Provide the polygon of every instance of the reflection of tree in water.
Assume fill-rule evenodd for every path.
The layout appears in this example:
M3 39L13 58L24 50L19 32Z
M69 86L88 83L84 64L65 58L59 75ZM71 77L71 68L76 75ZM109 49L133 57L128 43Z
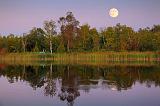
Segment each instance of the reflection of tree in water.
M66 99L68 106L73 106L75 98L76 99L79 95L80 97L80 92L78 90L78 73L73 69L68 66L65 67L64 70L62 70L60 74L61 74L61 80L62 78L61 83L59 78L55 78L54 75L54 73L55 75L57 71L58 72L55 67L55 69L54 70L51 64L49 71L47 71L45 79L45 85L46 85L44 89L44 94L47 96L54 97L52 96L57 96L61 99L59 100L65 101ZM58 87L60 87L60 91L58 93ZM57 82L59 85L61 86L57 86Z
M19 81L23 81L29 83L30 86L35 90L38 88L44 87L44 94L47 96L58 96L60 100L65 101L67 101L68 105L72 106L74 104L74 100L78 97L80 96L80 94L79 90L83 90L85 92L90 92L90 89L94 89L101 88L105 89L118 90L118 91L131 89L136 82L138 82L141 84L146 84L147 87L150 87L154 85L156 86L160 86L160 67L144 66L146 67L138 66L137 67L131 66L122 66L102 67L80 66L55 66L51 64L50 66L43 66L45 67L39 66L8 66L5 68L0 70L0 76L6 77L10 83L13 83ZM59 86L56 85L58 84Z
M71 88L63 87L62 86L61 91L58 96L59 96L60 100L64 101L67 100L68 104L68 106L73 106L75 98L76 99L79 95L80 97L80 91L79 93L78 88Z
M51 96L52 97L56 95L56 84L55 80L52 80L50 79L46 81L47 84L44 90L46 96Z
M26 71L25 75L23 72L24 76L23 75L24 79L22 80L29 82L30 86L34 87L32 88L36 90L36 88L42 88L40 87L44 86L45 81L44 77L44 73L45 74L43 70L44 70L42 67L34 66L35 67L31 66L27 66L25 69L25 73Z
M62 77L62 84L61 91L58 96L59 96L60 100L64 101L67 100L68 104L68 106L73 106L75 98L76 99L79 95L80 97L80 92L78 90L78 76L76 72L76 70L72 69L68 66L67 65L64 71L65 76Z
M56 79L54 79L52 75L53 75L53 72L52 65L51 63L49 72L47 72L46 76L47 74L46 78L46 82L47 86L46 84L44 91L46 93L43 93L47 96L51 96L52 97L56 95L57 88L56 87Z

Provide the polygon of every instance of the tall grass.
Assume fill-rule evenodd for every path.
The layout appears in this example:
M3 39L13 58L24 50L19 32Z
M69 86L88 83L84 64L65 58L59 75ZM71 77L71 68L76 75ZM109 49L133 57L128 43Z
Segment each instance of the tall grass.
M77 53L52 53L54 54L46 53L13 53L2 55L0 55L0 63L4 63L27 64L33 64L43 62L51 62L55 64L81 64L85 65L89 64L91 65L95 65L120 64L147 64L158 64L160 60L160 54L157 52L85 52L79 53L79 52Z

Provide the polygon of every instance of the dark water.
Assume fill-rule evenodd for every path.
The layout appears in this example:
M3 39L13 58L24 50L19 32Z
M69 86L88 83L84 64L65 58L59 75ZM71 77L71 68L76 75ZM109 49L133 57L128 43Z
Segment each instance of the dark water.
M55 65L43 66L14 66L0 65L0 106L160 106L160 67L156 66L96 66L59 66Z

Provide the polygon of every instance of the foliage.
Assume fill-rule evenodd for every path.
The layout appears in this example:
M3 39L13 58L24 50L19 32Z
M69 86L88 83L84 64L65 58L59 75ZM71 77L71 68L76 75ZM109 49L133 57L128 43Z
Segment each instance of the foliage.
M134 31L133 28L129 27L125 25L121 25L119 22L116 26L111 27L107 27L99 31L95 28L92 28L87 24L79 26L79 21L77 20L72 12L67 12L66 16L62 17L59 18L58 23L60 27L57 26L55 21L51 20L47 21L44 21L44 29L40 28L34 28L28 33L24 34L21 36L17 36L13 34L11 34L7 36L0 36L0 51L5 50L9 52L63 52L75 52L96 51L159 51L160 49L160 25L155 25L151 28L146 27L148 28L141 29L141 27L138 31ZM60 33L55 29L59 29Z
M60 17L60 18L58 22L60 25L61 33L63 37L64 45L67 52L70 52L70 49L73 48L73 41L76 36L78 28L77 26L79 25L79 21L77 21L72 12L67 12L66 17Z

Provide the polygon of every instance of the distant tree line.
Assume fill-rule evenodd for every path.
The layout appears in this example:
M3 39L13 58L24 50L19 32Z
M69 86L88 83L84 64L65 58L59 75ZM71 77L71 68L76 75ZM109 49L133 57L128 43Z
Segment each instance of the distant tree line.
M160 25L155 25L151 28L147 27L142 29L141 28L137 31L134 31L133 28L118 23L116 26L104 28L99 31L95 28L91 28L88 24L83 25L79 25L79 21L75 18L72 12L67 12L66 16L62 17L59 18L58 22L52 21L54 20L44 21L44 28L35 28L35 27L27 33L25 33L21 36L17 36L13 34L7 35L9 36L0 36L0 52L51 52L49 53L58 52L70 52L101 51L159 51L160 49ZM61 30L58 33L57 29Z

